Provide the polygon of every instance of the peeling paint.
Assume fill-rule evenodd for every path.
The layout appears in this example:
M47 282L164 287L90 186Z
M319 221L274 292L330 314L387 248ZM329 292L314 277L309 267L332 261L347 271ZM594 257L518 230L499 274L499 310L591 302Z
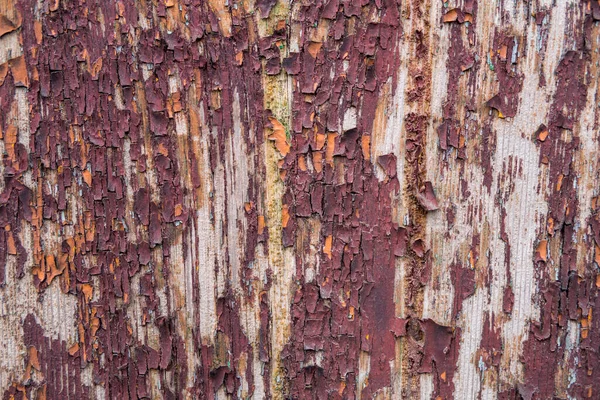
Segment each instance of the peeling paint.
M598 380L600 220L598 193L597 74L600 7L597 1L515 1L319 0L313 2L190 0L87 2L0 1L0 343L0 389L4 399L175 398L503 399L598 398Z

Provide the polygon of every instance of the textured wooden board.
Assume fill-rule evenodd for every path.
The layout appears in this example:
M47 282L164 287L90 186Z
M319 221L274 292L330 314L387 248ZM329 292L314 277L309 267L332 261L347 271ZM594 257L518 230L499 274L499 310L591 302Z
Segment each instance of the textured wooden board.
M341 399L576 399L600 397L599 322L600 203L598 199L598 1L459 1L383 0L249 1L201 0L39 1L0 1L0 333L0 391L4 399L238 398Z

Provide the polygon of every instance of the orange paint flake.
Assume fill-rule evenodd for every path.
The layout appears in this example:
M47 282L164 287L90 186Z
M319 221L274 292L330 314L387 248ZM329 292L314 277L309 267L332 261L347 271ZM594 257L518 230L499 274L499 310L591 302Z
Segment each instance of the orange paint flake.
M361 146L364 160L369 160L370 158L370 147L371 137L366 135L361 137Z
M9 19L6 15L0 14L0 37L1 37L6 34L14 31L20 27L21 25L21 21L20 14L15 22Z
M314 42L310 42L310 43L307 47L307 49L310 55L314 58L316 58L322 46L322 43Z
M323 162L322 158L322 153L317 151L312 153L313 163L313 165L315 169L318 173L322 172L323 166L322 162Z
M82 171L82 176L85 183L90 187L92 186L92 175L90 171L86 169Z
M288 224L290 219L289 210L289 206L286 204L285 203L282 207L282 224L283 228L287 227Z
M458 13L457 9L453 9L444 14L444 15L442 19L444 23L454 22L457 21L458 17Z
M536 251L541 259L545 262L547 261L547 240L541 240L538 246Z
M20 86L29 87L29 82L28 78L26 65L24 56L19 56L8 61L14 80L16 86Z
M284 157L288 154L290 150L290 146L287 140L285 128L278 120L272 117L269 117L269 120L273 126L272 131L273 132L269 135L269 139L275 142L275 146L280 153Z
M328 133L327 136L326 158L326 161L331 165L333 165L333 157L335 149L335 140L338 135L335 133Z
M73 344L68 350L69 355L74 356L79 351L80 347L78 343Z
M332 257L332 235L330 235L325 238L324 248L323 246L323 251L328 257L330 260Z
M300 155L298 158L298 166L301 171L307 171L307 168L305 158L303 155Z

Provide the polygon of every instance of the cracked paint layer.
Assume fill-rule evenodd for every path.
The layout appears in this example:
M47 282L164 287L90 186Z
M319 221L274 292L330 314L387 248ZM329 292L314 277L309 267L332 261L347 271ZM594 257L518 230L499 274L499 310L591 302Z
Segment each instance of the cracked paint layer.
M600 394L598 349L600 345L599 301L600 219L597 118L599 1L360 0L258 1L189 0L47 1L0 1L0 392L4 399L197 399L271 398L282 399L550 399L597 398Z

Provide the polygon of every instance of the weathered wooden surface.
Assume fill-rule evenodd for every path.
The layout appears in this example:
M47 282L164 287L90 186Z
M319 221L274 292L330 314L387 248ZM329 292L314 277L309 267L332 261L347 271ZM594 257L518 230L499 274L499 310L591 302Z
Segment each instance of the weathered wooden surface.
M403 0L228 1L224 0L16 1L0 1L0 229L0 392L4 399L246 398L335 399L503 399L600 398L600 220L597 107L600 3L596 0L461 1Z

